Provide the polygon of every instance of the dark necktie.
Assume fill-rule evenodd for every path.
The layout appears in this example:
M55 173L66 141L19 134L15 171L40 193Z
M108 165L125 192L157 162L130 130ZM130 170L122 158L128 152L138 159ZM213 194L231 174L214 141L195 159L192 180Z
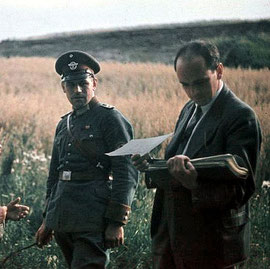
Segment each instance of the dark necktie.
M178 148L176 154L182 154L185 147L191 135L194 128L200 119L202 115L202 110L200 106L197 106L194 114L187 126L181 138L181 140Z

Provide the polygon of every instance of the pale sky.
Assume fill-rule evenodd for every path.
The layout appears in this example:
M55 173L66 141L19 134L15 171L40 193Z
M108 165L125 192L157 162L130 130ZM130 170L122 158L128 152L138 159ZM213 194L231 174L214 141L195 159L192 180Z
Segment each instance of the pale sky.
M270 19L270 0L165 0L0 0L0 40L19 38L24 38L48 34L84 30L113 28L148 25L192 22L204 20L218 20L229 19L254 20L266 18Z

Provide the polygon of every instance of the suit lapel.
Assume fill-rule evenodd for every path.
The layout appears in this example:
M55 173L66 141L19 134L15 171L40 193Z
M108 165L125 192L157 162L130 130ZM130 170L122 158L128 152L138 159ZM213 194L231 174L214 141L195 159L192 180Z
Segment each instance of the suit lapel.
M207 113L203 118L197 127L193 135L190 140L190 142L186 151L185 154L191 158L193 158L199 150L203 147L207 146L207 142L214 136L218 127L222 121L222 116L224 109L225 103L226 103L224 99L228 92L228 90L224 85L224 87L212 106Z
M175 155L176 152L179 145L179 140L182 134L185 129L186 125L192 114L194 110L194 102L192 102L189 107L186 108L187 111L183 113L183 117L179 119L179 122L177 123L177 127L175 131L175 133L171 141L167 147L166 150L165 154L165 158L167 159Z

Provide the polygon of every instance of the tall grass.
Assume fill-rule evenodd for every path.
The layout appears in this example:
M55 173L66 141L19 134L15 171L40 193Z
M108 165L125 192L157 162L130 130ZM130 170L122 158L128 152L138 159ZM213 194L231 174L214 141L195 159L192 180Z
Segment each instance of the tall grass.
M41 215L43 207L47 173L55 127L61 116L69 111L70 107L60 86L60 81L54 70L54 59L47 58L12 58L8 59L0 59L1 68L0 73L0 139L4 148L1 164L0 177L1 203L4 204L14 197L19 195L23 198L23 202L31 206L32 210L28 220L17 223L7 223L5 236L0 246L0 261L10 252L18 248L28 245L34 241L34 234L42 219ZM98 85L96 94L101 101L115 105L133 124L136 138L154 136L172 132L179 113L187 99L175 76L172 66L150 63L138 64L102 63L102 70L98 76ZM252 219L252 250L248 268L266 268L269 264L269 207L269 192L270 188L266 186L265 182L270 180L270 126L269 118L270 98L270 81L269 70L265 69L261 70L225 69L224 81L238 96L254 108L260 120L263 133L263 143L261 159L257 176L257 190L252 199L251 207ZM132 208L133 212L130 221L125 230L126 234L126 246L112 251L112 260L110 268L150 268L151 259L150 255L151 241L149 235L149 226L154 192L146 189L141 179ZM64 262L57 245L53 242L42 251L34 247L8 260L6 268L65 268ZM166 142L157 154L162 156Z

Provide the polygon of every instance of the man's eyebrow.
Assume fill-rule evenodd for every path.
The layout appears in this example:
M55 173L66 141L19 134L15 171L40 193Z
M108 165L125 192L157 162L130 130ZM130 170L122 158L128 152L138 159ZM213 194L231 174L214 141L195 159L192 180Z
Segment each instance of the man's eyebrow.
M192 86L192 84L204 81L209 80L209 78L207 77L203 77L205 78L202 78L195 80L190 83L183 81L178 81L182 84L189 85L191 84Z
M185 85L188 84L187 82L179 81L180 83Z

